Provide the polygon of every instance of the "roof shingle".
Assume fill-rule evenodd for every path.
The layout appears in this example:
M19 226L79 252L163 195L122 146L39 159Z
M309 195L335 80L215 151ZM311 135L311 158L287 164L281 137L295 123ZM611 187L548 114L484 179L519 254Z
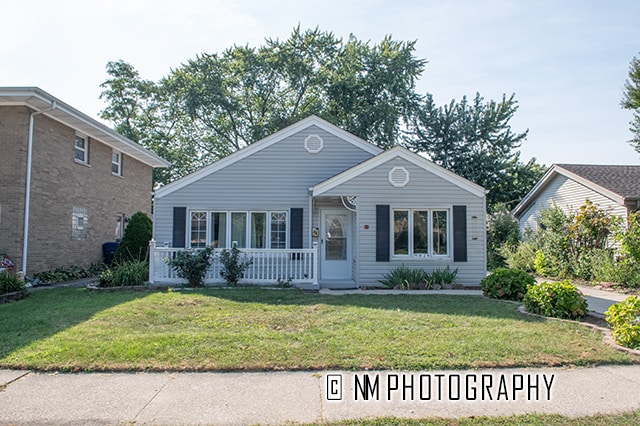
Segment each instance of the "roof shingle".
M556 164L556 166L592 182L627 199L640 199L640 165L590 165L568 164Z

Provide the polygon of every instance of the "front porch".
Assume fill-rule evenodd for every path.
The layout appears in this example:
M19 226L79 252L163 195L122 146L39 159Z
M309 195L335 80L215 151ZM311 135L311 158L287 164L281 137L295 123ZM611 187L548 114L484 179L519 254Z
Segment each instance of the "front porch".
M256 249L246 248L240 249L243 257L251 260L251 264L244 273L240 284L275 285L282 283L289 283L301 288L319 289L318 272L318 247L316 243L312 249ZM186 249L180 248L157 247L154 240L150 241L149 281L150 285L162 285L171 284L180 285L186 283L166 261L174 257L176 253ZM220 259L220 251L215 251L210 267L205 278L205 285L220 285L226 283L221 274L222 266Z

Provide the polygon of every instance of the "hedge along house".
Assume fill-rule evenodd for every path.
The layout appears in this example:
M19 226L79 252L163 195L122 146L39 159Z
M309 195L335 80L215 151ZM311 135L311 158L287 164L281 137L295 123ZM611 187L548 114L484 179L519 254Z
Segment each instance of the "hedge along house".
M485 189L470 182L401 147L385 151L315 116L311 116L194 173L156 191L150 281L155 284L181 282L163 259L171 257L175 251L212 245L220 250L236 244L253 263L243 276L246 283L269 284L289 280L300 287L353 288L357 286L375 286L384 273L402 265L430 270L447 267L458 268L457 283L475 285L486 275ZM219 260L215 257L206 280L209 284L222 283Z
M15 270L24 272L28 275L61 267L78 266L86 267L103 259L102 244L121 237L128 217L139 211L151 214L152 170L156 167L167 167L168 162L88 116L37 87L1 87L0 95L0 258L5 253L15 264Z

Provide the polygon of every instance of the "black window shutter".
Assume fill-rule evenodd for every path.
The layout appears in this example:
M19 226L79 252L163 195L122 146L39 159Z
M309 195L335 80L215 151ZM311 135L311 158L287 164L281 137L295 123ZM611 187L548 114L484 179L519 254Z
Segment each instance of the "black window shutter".
M295 249L299 249L303 248L303 208L290 208L290 248Z
M173 237L172 246L178 248L182 248L186 247L186 207L173 207Z
M453 206L453 258L454 262L467 262L467 233L466 206Z
M376 262L389 262L390 258L390 205L376 205Z

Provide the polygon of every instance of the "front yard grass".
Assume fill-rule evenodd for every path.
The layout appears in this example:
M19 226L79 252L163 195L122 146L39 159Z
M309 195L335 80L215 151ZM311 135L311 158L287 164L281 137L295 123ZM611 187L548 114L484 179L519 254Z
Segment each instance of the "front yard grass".
M506 367L617 364L639 363L639 357L620 352L604 344L600 333L573 323L527 317L518 313L516 304L471 296L363 295L335 296L305 293L295 289L271 290L255 288L162 292L93 292L83 289L61 289L37 291L23 301L0 306L0 368L18 368L61 371L146 370L199 371L369 369L419 370Z

